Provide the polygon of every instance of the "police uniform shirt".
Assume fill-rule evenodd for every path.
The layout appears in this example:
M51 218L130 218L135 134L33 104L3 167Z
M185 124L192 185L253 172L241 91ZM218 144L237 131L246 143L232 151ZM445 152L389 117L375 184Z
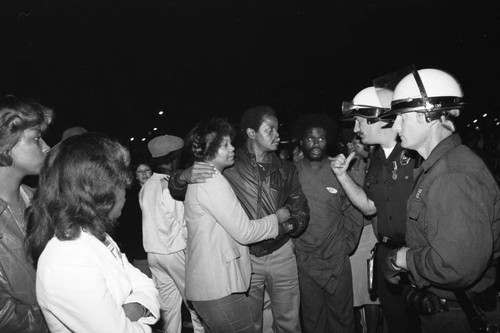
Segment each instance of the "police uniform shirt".
M365 179L364 188L368 198L374 202L377 209L377 224L379 236L385 236L396 239L401 241L405 241L406 225L406 211L407 201L413 189L413 174L415 163L415 159L413 154L410 156L409 152L401 146L398 142L387 159L383 150L379 145L374 153Z

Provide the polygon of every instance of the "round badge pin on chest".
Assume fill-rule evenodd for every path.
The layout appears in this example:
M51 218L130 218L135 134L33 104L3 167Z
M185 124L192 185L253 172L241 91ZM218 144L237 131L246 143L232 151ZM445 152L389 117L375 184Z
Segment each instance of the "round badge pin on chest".
M336 194L338 192L335 188L331 187L326 187L327 191L332 194Z

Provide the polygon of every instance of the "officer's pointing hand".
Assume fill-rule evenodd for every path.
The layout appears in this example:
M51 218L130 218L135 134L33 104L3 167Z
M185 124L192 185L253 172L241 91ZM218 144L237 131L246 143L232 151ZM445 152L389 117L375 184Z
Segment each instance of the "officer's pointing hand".
M331 161L330 165L332 170L335 174L337 176L343 176L347 169L348 169L349 165L355 154L355 152L353 152L346 158L344 154L340 154L331 159Z

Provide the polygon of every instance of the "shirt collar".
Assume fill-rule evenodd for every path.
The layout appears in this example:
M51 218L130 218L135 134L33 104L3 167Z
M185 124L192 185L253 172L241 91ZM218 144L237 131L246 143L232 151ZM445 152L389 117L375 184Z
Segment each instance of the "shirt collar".
M326 164L330 165L330 160L328 158L324 158L323 160L317 162L321 162L320 163L322 169L325 165ZM311 161L305 158L304 158L300 161L309 167L312 168L311 165Z
M450 136L444 139L440 142L438 144L432 151L428 158L423 162L421 166L424 172L426 172L440 160L442 156L462 143L460 137L456 132Z
M393 148L390 154L386 159L385 155L384 150L379 144L376 149L373 157L380 159L386 160L390 160L395 156L399 155L402 151L403 149L400 142L397 142L395 146Z

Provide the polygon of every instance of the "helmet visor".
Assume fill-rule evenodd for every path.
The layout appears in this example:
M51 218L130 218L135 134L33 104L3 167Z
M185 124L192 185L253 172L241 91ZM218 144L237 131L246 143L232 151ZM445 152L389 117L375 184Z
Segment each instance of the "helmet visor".
M356 116L368 119L372 123L380 120L379 116L388 110L382 108L365 105L357 105L350 102L344 101L342 104L342 116L341 120L346 121L352 121Z

